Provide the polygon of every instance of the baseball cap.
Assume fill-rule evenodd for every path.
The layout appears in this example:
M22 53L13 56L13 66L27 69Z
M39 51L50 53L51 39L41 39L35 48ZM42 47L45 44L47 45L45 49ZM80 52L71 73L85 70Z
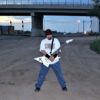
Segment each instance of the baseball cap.
M45 32L45 35L52 35L52 31L49 29L48 28Z

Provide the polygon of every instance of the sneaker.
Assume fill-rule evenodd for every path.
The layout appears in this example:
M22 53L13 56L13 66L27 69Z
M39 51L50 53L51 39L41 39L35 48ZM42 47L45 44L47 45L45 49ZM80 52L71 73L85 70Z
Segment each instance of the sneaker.
M63 87L62 89L63 91L67 91L67 87Z
M35 92L39 92L40 90L40 88L35 88Z

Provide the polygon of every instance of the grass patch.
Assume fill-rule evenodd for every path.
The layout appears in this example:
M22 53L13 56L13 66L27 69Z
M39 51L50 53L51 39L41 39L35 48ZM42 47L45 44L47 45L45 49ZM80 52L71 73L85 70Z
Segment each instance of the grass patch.
M94 42L90 44L90 48L97 53L100 54L100 39L98 40L92 41Z

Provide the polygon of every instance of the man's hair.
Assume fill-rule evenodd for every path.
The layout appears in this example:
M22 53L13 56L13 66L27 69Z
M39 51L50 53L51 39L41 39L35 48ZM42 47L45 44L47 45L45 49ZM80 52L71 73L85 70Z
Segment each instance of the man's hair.
M52 35L52 31L49 29L48 28L45 32L45 35Z

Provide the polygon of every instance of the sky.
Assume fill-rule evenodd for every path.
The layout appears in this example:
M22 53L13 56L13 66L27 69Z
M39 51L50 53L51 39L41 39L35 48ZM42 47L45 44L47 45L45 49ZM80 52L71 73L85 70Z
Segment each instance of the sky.
M89 31L91 30L90 27L90 17L84 16L83 17L79 16L44 16L43 21L43 28L44 30L48 28L49 28L55 31L62 32L83 32L83 21L85 21L85 26L84 24L85 31ZM31 31L31 16L0 16L0 25L10 25L10 21L12 21L12 25L15 26L16 31L17 30L21 30L22 28L22 20L24 23L24 30L27 31Z
M49 28L50 28L56 31L63 32L76 32L74 33L79 32L83 32L83 21L85 21L84 26L84 31L90 31L91 29L90 24L91 22L90 17L85 16L81 17L83 16L45 16L44 19L44 29Z
M85 31L90 31L90 17L82 16L84 17L78 16L44 16L43 21L43 29L51 28L53 30L61 32L83 32L83 19L85 22ZM10 21L12 21L12 25L14 25L16 30L21 30L22 28L22 19L24 22L24 30L27 31L25 30L31 31L31 16L0 16L0 25L10 25ZM0 0L0 4L7 4L5 3L10 4L12 3L17 4L21 4L21 3L25 4L29 3L33 4L31 3L37 3L50 2L57 3L55 2L65 3L63 2L72 3L80 3L84 4L91 3L91 0L6 0L8 1L4 0Z
M29 3L27 4L31 3L29 4L36 3L66 3L64 2L70 3L74 3L72 2L76 3L80 3L84 4L91 3L91 0L0 0L1 5L2 4L7 4L5 3L10 4L22 4L20 3L25 4Z

